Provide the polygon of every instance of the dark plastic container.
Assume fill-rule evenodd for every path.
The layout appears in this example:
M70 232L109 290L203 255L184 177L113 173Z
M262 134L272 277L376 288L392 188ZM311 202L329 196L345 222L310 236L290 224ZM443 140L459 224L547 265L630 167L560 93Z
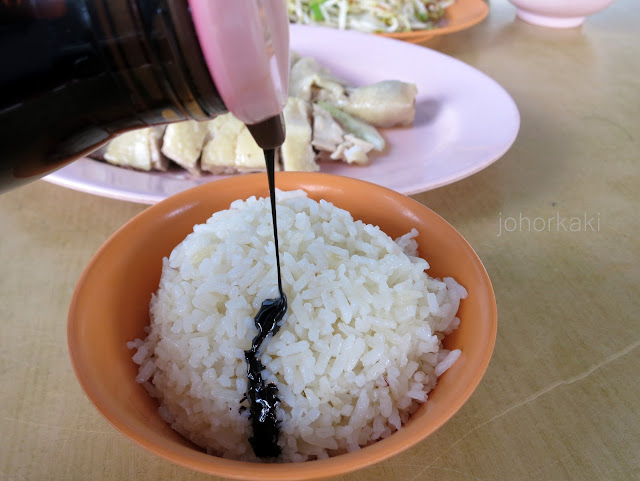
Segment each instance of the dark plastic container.
M0 192L42 176L88 153L123 131L188 119L207 120L227 110L216 89L202 54L186 0L51 0L47 1L9 0L0 3Z

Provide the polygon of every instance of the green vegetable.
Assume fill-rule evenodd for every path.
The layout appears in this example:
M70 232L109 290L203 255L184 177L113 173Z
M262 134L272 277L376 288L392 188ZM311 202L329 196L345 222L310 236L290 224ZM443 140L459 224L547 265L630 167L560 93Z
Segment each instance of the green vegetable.
M324 20L324 16L320 7L320 5L326 1L327 0L316 0L311 2L309 6L310 8L311 15L315 21L322 21Z
M436 23L444 16L444 9L453 4L455 0L331 0L288 0L288 11L290 23L312 23L340 29L355 29L367 32L399 32L434 28Z
M341 124L344 129L355 136L373 145L374 149L381 152L385 146L385 141L384 139L373 126L328 103L320 100L317 104L329 112L336 121Z

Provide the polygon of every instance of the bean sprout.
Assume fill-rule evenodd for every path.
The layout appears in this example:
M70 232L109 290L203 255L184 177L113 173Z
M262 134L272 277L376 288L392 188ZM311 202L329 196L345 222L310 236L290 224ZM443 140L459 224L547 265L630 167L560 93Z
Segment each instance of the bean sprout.
M371 33L386 32L399 32L435 28L444 15L444 10L452 4L455 0L288 0L289 19L293 23L321 25L341 29L353 29Z

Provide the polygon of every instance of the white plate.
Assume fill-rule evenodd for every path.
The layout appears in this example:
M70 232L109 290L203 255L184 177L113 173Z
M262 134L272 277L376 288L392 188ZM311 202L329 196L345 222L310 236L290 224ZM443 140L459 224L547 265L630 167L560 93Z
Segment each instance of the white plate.
M415 83L418 88L415 124L409 128L382 130L389 146L367 166L353 166L337 163L322 163L322 171L366 180L408 195L436 188L467 177L485 168L504 154L515 140L520 122L517 107L507 92L491 78L458 60L429 49L400 41L357 32L291 25L291 48L304 56L313 56L338 76L358 86L386 79L394 79ZM85 192L112 198L151 204L190 187L220 178L210 175L197 178L183 171L146 173L121 168L89 159L81 159L44 178L49 182Z

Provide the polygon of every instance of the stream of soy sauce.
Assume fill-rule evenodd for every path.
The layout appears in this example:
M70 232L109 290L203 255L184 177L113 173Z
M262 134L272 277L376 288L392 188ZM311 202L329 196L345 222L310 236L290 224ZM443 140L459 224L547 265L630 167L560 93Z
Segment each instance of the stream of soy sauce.
M254 319L258 334L252 341L252 348L244 352L247 365L248 385L244 400L249 400L249 418L252 425L253 435L249 440L255 455L261 458L280 456L281 451L278 443L280 432L277 417L277 407L279 403L277 386L273 383L266 383L262 375L264 366L261 362L258 352L264 340L270 335L275 335L280 327L280 322L283 318L287 310L287 300L282 287L278 241L275 194L275 149L264 149L267 170L270 194L278 278L279 298L265 300ZM241 410L247 409L242 406Z

